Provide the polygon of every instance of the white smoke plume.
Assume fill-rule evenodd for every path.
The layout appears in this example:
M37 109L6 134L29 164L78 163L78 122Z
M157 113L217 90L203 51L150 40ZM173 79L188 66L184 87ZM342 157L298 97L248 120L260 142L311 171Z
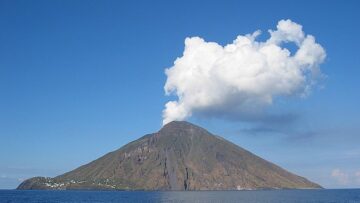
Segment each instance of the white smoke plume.
M256 41L256 37L262 33L258 30L252 34L240 35L230 44L222 46L215 42L207 42L199 37L186 38L183 55L175 60L174 65L166 70L167 80L164 88L167 95L175 94L178 100L166 103L163 113L163 124L176 120L183 120L193 115L232 116L244 117L259 113L266 107L271 105L276 97L283 96L306 96L309 92L321 73L319 66L324 60L326 56L325 51L320 44L316 43L314 36L304 34L302 26L289 20L279 20L276 30L269 30L270 36L265 42ZM293 53L283 45L287 43L293 43L297 46Z

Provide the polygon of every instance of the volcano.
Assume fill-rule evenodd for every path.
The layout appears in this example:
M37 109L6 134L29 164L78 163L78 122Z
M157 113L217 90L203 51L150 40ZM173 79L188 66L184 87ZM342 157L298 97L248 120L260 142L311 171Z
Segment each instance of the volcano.
M109 153L100 158L69 172L53 178L43 177L36 177L26 180L19 185L17 189L46 189L50 190L65 189L89 189L112 190L233 190L311 188L321 188L321 186L295 174L289 172L278 166L263 159L223 138L212 134L200 127L185 121L173 121L162 127L158 132L146 135L137 140L129 143L117 150Z

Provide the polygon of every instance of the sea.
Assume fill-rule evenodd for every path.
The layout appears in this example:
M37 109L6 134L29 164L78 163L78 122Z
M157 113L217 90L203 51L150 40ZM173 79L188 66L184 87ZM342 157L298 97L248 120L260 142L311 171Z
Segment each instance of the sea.
M143 203L162 202L166 203L169 202L180 203L184 202L207 203L225 203L229 202L240 203L323 203L360 203L360 189L321 189L317 190L274 190L240 191L165 191L167 192L159 191L150 192L146 191L80 191L76 190L70 191L51 191L29 190L0 190L0 203L50 203L82 203L127 202L136 202Z

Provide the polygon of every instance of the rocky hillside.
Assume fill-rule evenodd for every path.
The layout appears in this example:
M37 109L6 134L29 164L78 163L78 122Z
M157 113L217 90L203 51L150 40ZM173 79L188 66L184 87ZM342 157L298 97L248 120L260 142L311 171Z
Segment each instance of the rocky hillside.
M304 178L291 173L279 167L220 137L213 135L204 129L187 122L178 122L174 121L164 126L160 131L145 136L124 146L117 150L109 153L98 159L69 172L54 178L35 177L27 180L20 184L18 189L105 189L128 190L231 190L277 188L322 188L318 185Z

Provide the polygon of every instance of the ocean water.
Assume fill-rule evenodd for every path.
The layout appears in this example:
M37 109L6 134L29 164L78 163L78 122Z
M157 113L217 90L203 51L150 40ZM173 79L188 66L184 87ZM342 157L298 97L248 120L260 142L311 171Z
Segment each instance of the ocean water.
M154 192L138 191L134 192L124 191L36 191L0 190L0 203L8 203L12 202L27 203L42 203L40 202L53 203L61 202L72 203L78 202L82 203L93 202L97 203L110 202L172 202L176 203L185 202L208 203L238 202L251 203L339 203L360 203L360 189L347 189L331 190L326 189L322 190L272 190L250 191L193 191L183 192L179 191L169 192Z

